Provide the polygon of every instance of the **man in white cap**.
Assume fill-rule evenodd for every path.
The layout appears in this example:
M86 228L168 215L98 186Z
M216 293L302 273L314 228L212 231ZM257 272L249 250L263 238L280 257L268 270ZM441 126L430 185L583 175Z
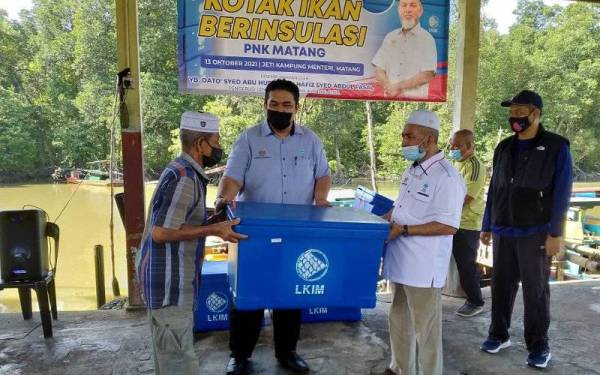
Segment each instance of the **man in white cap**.
M399 193L392 210L386 215L392 225L384 258L384 276L393 283L393 299L389 315L389 329L392 355L390 367L383 374L416 374L441 375L443 370L441 303L441 291L446 279L452 248L452 236L460 226L462 206L465 195L465 187L462 177L437 146L440 122L432 111L418 110L411 113L402 132L402 155L413 163L402 175Z
M137 276L147 308L152 336L156 374L199 374L199 368L193 345L193 301L195 288L199 287L197 275L202 266L205 237L211 235L218 236L227 241L235 242L246 237L233 231L232 226L239 223L239 219L212 224L206 217L205 206L207 177L203 169L217 164L220 160L222 152L219 142L219 119L211 114L187 111L181 116L180 135L182 153L167 166L161 175L149 206L147 221L140 248L136 255Z

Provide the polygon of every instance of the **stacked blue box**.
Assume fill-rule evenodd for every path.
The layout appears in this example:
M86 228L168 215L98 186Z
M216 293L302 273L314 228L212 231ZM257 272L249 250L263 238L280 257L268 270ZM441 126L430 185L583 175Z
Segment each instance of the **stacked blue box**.
M229 328L229 306L231 302L231 295L228 281L227 270L227 262L223 261L206 261L203 265L200 280L200 287L197 291L197 295L194 304L194 331L202 331L225 330Z
M597 196L596 192L576 192L572 194L572 196L580 198L596 198Z
M314 308L303 309L302 314L302 322L307 323L339 321L358 321L362 319L361 308L339 308L317 307L312 307Z
M385 220L358 209L337 207L326 208L304 205L269 204L245 202L239 202L235 208L229 208L229 218L240 217L242 222L235 228L238 232L248 235L249 239L229 248L229 279L235 306L242 310L266 308L354 307L374 307L376 303L375 295L379 263L389 226Z
M359 185L355 192L355 197L353 207L361 209L372 213L380 216L385 214L390 211L393 207L394 201L386 197L372 191L364 187Z
M600 217L594 216L589 214L584 216L583 223L584 230L591 232L594 235L600 235Z

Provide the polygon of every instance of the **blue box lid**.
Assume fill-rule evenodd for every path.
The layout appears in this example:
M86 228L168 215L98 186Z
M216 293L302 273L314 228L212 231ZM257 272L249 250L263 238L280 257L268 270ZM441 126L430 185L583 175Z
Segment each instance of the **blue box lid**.
M239 217L241 220L241 225L274 226L288 226L290 225L312 227L316 222L320 228L341 228L348 229L381 230L387 231L389 227L389 223L385 220L377 216L356 208L344 207L318 207L310 205L276 204L248 202L236 202L236 207L228 207L228 214L229 218Z
M204 275L208 275L227 274L228 270L228 262L226 261L207 261L203 262L202 270L201 274Z

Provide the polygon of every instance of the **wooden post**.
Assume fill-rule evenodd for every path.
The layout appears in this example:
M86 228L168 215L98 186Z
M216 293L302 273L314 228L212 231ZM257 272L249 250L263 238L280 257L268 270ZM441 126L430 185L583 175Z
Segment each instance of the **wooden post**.
M94 250L95 281L97 306L98 309L103 306L106 302L105 292L104 263L103 245L95 245Z
M138 28L138 12L136 0L115 0L116 5L118 68L122 79L121 91L127 94L121 96L120 114L122 131L122 140L125 220L128 291L128 309L136 309L144 307L139 287L135 278L134 261L136 252L139 247L144 228L144 187L142 135L142 119L140 103L140 86Z
M458 4L459 22L457 34L457 40L456 67L454 89L454 102L453 125L454 130L463 129L474 129L477 89L480 39L480 18L481 0L459 0Z
M474 129L475 117L477 83L478 79L480 16L481 0L458 0L459 23L457 33L456 70L455 74L454 97L453 127L455 131L461 129ZM465 296L461 286L455 261L452 255L450 262L449 274L443 292L447 295L459 297Z
M376 180L377 169L376 168L376 158L374 144L373 121L373 117L372 113L371 104L369 101L365 101L367 120L368 139L367 140L369 149L370 161L370 171L372 187L375 192L379 191L378 190Z

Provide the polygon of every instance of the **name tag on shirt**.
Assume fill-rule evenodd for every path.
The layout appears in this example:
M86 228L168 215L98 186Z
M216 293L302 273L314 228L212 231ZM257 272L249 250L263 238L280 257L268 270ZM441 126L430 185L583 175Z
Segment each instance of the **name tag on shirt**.
M263 150L259 150L257 154L252 158L256 159L265 159L272 158L265 149L261 149Z

